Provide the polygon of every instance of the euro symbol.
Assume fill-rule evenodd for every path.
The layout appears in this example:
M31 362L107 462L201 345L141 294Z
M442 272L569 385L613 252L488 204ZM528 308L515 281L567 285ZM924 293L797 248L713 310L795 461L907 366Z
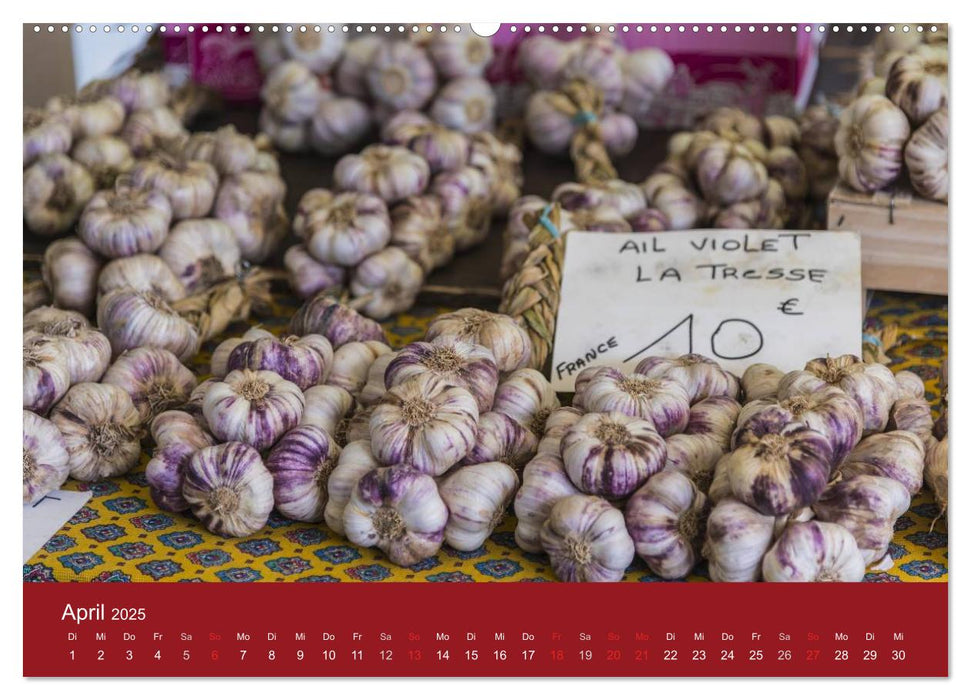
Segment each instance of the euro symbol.
M803 312L795 310L800 300L797 298L791 298L782 302L777 308L785 315L803 315Z

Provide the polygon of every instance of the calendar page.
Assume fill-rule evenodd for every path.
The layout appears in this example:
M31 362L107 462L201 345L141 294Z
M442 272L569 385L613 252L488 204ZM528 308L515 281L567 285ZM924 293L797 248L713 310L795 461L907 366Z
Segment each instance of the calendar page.
M949 676L948 315L948 24L557 22L538 23L24 23L23 223L23 677L591 678L940 678Z

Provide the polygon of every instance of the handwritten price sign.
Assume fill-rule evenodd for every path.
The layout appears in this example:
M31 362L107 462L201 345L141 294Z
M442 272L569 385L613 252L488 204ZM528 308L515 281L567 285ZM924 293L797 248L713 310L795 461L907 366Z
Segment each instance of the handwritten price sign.
M673 356L694 352L712 357L737 374L754 362L768 362L786 370L799 368L811 357L861 352L862 302L859 236L848 232L695 230L652 234L571 232L567 239L561 302L557 323L551 379L557 391L573 391L576 374L589 365L612 366L632 371L641 358L652 355Z

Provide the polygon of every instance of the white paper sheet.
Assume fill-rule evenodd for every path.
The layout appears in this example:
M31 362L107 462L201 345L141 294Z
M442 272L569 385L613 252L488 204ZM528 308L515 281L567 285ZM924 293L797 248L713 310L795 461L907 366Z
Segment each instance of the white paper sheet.
M91 497L91 492L67 491L57 490L33 504L24 505L23 536L23 563L27 562L58 530L86 504Z

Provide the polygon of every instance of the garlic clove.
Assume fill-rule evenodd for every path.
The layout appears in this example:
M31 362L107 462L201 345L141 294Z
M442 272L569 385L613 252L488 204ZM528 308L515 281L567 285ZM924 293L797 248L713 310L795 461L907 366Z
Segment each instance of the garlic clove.
M556 575L561 581L583 582L620 581L626 569L633 560L635 552L634 544L626 529L623 513L601 498L587 495L572 495L559 500L552 508L540 531L542 547L550 557L551 564Z
M381 466L372 454L370 441L366 440L350 441L340 453L336 466L330 474L327 484L328 497L324 511L324 518L328 527L338 535L344 535L343 514L360 477Z
M147 423L163 412L182 406L188 399L196 385L195 374L180 363L175 355L162 348L142 347L124 351L107 370L101 381L122 388L130 396L142 422Z
M865 563L851 533L840 525L817 521L790 524L763 558L762 567L764 579L771 582L855 582L864 579Z
M461 462L467 465L480 464L488 462L502 463L519 470L535 456L538 440L534 434L511 418L492 411L480 414L477 429L475 443L471 450Z
M265 526L273 506L273 479L256 450L249 446L238 442L227 443L204 448L193 455L186 466L183 493L194 514L209 531L224 537L245 537L253 534Z
M241 442L261 450L271 447L280 437L299 424L305 402L303 394L297 385L284 379L273 371L232 370L223 381L213 383L206 392L203 407L203 412L213 435L223 441Z
M444 533L445 541L456 550L464 552L474 551L480 548L504 518L519 485L519 478L514 470L506 464L495 461L462 466L449 474L442 482L439 488L441 498L448 510L448 518Z
M23 503L28 504L34 503L62 485L69 476L69 456L66 443L55 424L31 411L23 410Z

